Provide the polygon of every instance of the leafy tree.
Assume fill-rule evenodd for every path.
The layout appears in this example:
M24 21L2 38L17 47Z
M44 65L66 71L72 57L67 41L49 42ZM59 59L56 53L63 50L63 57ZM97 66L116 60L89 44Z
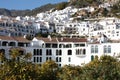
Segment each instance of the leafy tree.
M66 2L61 2L63 3L59 3L56 7L57 10L61 10L65 8L66 6L67 8L68 3Z
M48 60L47 62L43 63L41 67L41 71L40 71L42 76L41 77L40 79L43 80L58 80L57 77L58 66L55 62L50 60L51 61Z
M59 76L60 80L79 80L81 77L82 72L82 68L79 66L72 66L66 65L60 69L59 72Z
M83 66L84 74L82 75L87 76L85 79L85 80L89 79L87 80L118 80L120 77L120 72L117 70L120 69L118 65L119 64L118 60L110 56L108 56L104 55L106 56L101 56L100 59L96 59L89 63L84 67Z

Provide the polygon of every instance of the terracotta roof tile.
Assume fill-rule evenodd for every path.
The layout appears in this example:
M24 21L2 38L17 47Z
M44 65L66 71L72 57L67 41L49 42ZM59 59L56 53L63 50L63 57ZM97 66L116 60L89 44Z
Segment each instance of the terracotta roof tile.
M30 41L23 37L13 37L14 39L15 40L19 42L30 42Z
M7 36L0 36L0 39L3 40L15 40L11 37Z
M57 39L55 38L50 38L52 39L46 38L35 37L39 40L42 40L47 43L56 43L57 41Z
M48 39L50 38L45 38L35 37L39 40L43 40L44 42L51 43L64 42L87 42L87 39L83 38L54 38Z
M59 38L58 41L61 42L87 42L87 39L83 38Z
M20 42L30 42L30 41L22 37L16 37L4 36L0 36L0 39L3 40L12 40Z

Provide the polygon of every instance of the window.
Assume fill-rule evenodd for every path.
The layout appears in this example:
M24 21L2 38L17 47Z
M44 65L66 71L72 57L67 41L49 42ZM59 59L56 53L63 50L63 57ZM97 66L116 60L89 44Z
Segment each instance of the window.
M51 56L52 54L52 50L51 49L47 49L46 52L46 53L47 56Z
M110 45L106 46L105 44L104 49L104 53L111 53L111 46Z
M84 44L80 44L81 47L84 47L86 45Z
M68 55L72 55L72 50L68 50Z
M39 62L39 57L37 57L37 62Z
M62 44L59 44L59 48L62 48Z
M39 49L37 49L37 55L39 55Z
M58 57L56 57L56 62L58 62Z
M34 55L36 55L36 49L34 49L33 52Z
M42 62L42 57L33 57L33 62L37 63Z
M85 56L86 52L86 51L87 50L83 49L83 53Z
M38 55L42 55L42 49L40 49L39 52L40 54Z
M56 49L56 55L60 54L59 53L58 49L57 51Z
M96 44L95 49L95 53L98 53L98 46Z
M104 53L107 53L107 46L104 46Z
M91 57L91 61L93 61L94 60L94 56L92 55Z
M62 50L56 50L56 55L60 55L58 56L62 55Z
M33 57L33 62L36 62L36 57Z
M58 64L59 67L61 67L61 64Z
M91 46L91 53L94 53L94 46Z
M96 44L95 46L91 46L91 53L98 53L98 46Z
M42 55L42 49L34 49L33 51L33 55Z
M111 46L109 44L108 49L108 53L111 53Z
M39 62L42 62L42 57L39 57Z
M76 50L76 55L78 55L79 54L79 50L77 48Z
M45 44L46 48L51 48L51 44L49 43L47 43Z
M52 44L52 48L57 48L58 45L56 44Z
M59 50L59 55L62 55L62 50Z
M61 57L56 57L56 62L61 62Z
M69 62L71 62L71 58L69 56L68 61Z
M52 60L52 57L46 57L46 61L51 60Z

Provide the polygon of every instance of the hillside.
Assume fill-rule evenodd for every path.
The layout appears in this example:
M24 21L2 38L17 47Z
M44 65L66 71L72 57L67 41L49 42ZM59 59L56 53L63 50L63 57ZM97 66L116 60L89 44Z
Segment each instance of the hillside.
M32 10L10 10L2 8L0 8L0 15L10 16L14 17L19 16L23 16L27 15L32 16L37 14L38 13L47 11L55 7L56 7L57 4L46 4L46 5L36 8Z
M56 4L47 4L40 7L36 8L32 10L11 10L0 8L0 15L10 16L14 17L19 16L26 16L26 15L30 16L34 16L39 13L51 10L52 9L57 10L55 9L60 10L61 10L67 7L67 6L71 6L75 7L80 8L91 6L97 9L95 11L90 13L91 12L81 11L85 13L85 16L83 15L84 18L91 17L89 18L94 18L98 15L102 16L103 17L113 16L118 17L120 18L120 4L119 6L120 2L119 0L71 0L68 2L63 2ZM108 8L99 8L98 4L99 5L106 3L106 2L109 3L111 4L109 5L113 5ZM82 13L80 12L78 12L74 14L73 17L75 17L80 16L78 15Z

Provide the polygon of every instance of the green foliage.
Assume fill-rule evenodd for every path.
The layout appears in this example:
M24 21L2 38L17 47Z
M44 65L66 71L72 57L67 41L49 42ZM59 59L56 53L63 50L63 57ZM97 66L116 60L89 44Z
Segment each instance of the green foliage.
M111 12L113 16L120 18L120 0L118 3L114 4L111 8Z
M63 3L59 3L56 7L57 10L61 10L67 7L68 5L68 3L66 2L61 2Z
M95 80L116 80L120 78L120 65L119 67L120 64L117 59L114 58L110 56L103 56L99 59L96 59L91 62L84 67L83 66L83 70L86 72L84 72L84 76L88 76L87 77L86 79Z
M70 66L66 65L60 69L59 72L59 79L62 80L79 80L82 76L81 77L82 72L82 68L79 66Z
M58 80L57 77L58 66L57 65L54 61L48 61L44 63L43 63L41 67L41 79L44 80Z
M27 58L30 59L32 54L28 53L24 55L25 60L23 59L19 61L16 60L15 57L18 56L19 52L17 50L13 50L12 52L11 50L11 54L14 54L13 59L10 59L4 58L4 63L0 65L0 80L116 80L120 79L120 62L116 59L110 56L105 56L107 55L102 56L99 58L96 56L94 60L87 64L81 67L79 66L74 66L66 65L60 68L59 68L55 62L51 60L49 61L47 61L40 66L39 64L34 64L30 62L27 61ZM0 57L5 55L0 54ZM20 57L22 57L21 55Z
M48 37L49 33L40 33L42 32L38 33L37 32L36 37Z
M71 0L70 3L70 5L78 7L83 7L90 6L93 5L91 6L97 5L101 3L100 0Z

